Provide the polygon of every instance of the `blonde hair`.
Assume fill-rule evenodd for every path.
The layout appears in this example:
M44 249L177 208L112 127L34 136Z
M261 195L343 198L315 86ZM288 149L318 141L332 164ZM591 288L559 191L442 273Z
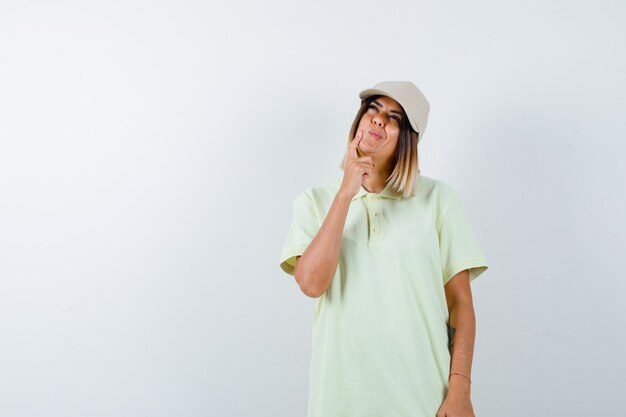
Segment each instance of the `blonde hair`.
M411 197L415 194L420 172L419 168L418 153L419 134L411 126L404 109L401 110L403 114L398 141L397 142L395 152L392 159L393 170L386 182L391 184L392 188L396 191L402 194L403 198ZM349 149L350 144L355 136L358 126L363 115L368 110L369 104L381 95L375 95L362 100L361 105L353 122L348 137L346 153L339 166L340 170L345 170L345 157ZM357 153L362 156L357 148Z

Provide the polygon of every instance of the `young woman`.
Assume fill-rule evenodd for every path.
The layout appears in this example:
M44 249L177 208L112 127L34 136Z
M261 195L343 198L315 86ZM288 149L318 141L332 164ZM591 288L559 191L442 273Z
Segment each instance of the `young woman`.
M310 368L308 417L405 417L474 417L470 396L471 370L475 333L475 319L470 283L488 268L457 192L448 183L419 174L417 146L426 128L430 106L424 95L413 83L405 81L386 81L360 92L361 104L349 133L347 152L341 164L344 176L322 186L310 187L293 200L293 220L281 253L280 267L293 276L304 294L318 299L313 317L313 348Z

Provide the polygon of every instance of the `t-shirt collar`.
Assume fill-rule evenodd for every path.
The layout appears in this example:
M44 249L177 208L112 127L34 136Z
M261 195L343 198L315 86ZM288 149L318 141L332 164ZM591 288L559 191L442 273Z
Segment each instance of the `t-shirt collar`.
M397 191L393 189L390 182L388 182L383 190L379 193L369 193L362 185L356 195L352 199L353 202L356 199L360 198L368 194L373 195L377 195L381 197L394 199L398 200L402 198L402 193Z

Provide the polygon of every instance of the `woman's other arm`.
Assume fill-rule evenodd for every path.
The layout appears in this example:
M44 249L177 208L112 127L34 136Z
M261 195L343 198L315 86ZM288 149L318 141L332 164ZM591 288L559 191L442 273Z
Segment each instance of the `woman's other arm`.
M458 272L444 287L449 313L449 323L451 360L450 371L449 384L447 396L436 417L451 415L461 415L475 417L471 400L471 386L470 382L475 336L475 318L468 269ZM460 376L453 373L460 373Z

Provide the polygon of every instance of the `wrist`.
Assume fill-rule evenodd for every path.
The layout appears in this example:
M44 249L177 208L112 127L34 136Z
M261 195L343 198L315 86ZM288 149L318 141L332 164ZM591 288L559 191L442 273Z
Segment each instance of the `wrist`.
M449 392L459 393L460 394L469 393L471 389L471 381L468 377L463 374L451 373L449 376L449 389L448 387Z
M341 200L347 202L351 202L351 200L355 196L347 192L343 189L340 189L337 194L336 197Z

